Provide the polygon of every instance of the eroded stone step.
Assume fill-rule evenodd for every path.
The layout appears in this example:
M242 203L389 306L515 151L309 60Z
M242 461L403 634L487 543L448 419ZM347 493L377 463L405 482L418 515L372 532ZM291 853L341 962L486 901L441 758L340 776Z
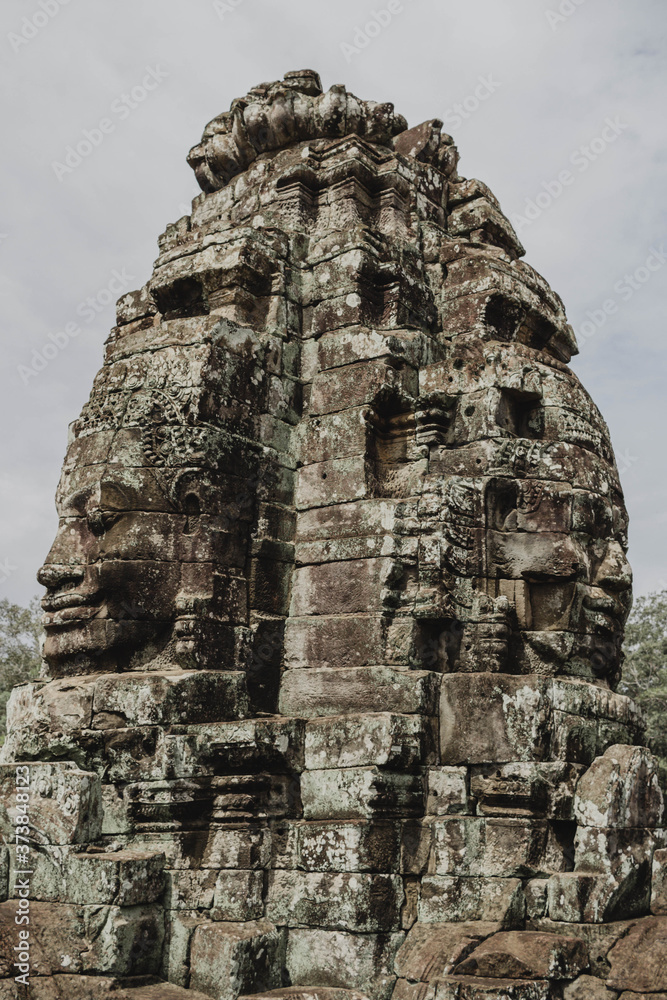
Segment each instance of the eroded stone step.
M30 975L28 988L16 984L13 979L0 979L0 1000L101 1000L107 997L111 1000L211 1000L210 996L167 983L150 983L137 986L135 980L131 981L136 985L124 986L119 980L103 977L70 975L38 976Z
M366 995L354 990L318 986L310 987L296 986L240 997L239 1000L368 1000Z
M487 977L545 980L569 980L586 971L589 966L588 948L578 939L540 932L520 931L509 931L493 935L478 945L454 970L457 974Z
M554 996L550 982L533 980L474 978L455 976L448 976L432 984L433 994L426 993L420 1000L553 1000Z
M152 985L121 990L118 1000L210 1000L209 996L193 990L187 989L168 983L161 983ZM115 993L112 1000L116 1000Z

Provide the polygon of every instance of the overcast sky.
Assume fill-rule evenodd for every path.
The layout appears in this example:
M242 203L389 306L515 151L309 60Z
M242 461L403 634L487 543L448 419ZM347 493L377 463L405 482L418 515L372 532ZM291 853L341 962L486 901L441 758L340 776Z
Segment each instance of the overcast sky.
M665 181L665 1L657 0L332 0L3 0L0 12L1 79L4 99L2 205L0 212L0 307L2 318L0 596L22 603L41 591L34 579L55 530L53 495L66 445L67 424L78 415L99 367L118 292L139 287L149 278L160 231L185 212L198 189L184 158L208 121L254 85L303 67L319 70L325 87L342 82L361 98L393 102L411 126L431 117L443 117L461 152L460 173L486 181L519 229L529 260L562 296L581 345L573 366L599 405L610 426L631 518L630 553L638 594L667 585L667 400L665 316L667 265L667 185ZM79 162L66 152L84 139L86 129L97 143Z

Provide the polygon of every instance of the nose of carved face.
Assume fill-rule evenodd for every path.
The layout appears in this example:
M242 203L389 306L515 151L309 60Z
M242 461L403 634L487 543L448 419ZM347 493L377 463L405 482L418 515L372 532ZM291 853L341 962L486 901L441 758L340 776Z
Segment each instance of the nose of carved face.
M74 586L82 580L84 576L84 571L82 567L66 564L46 562L38 571L37 575L37 579L40 584L49 590L58 590L67 586Z
M608 592L622 596L632 588L632 570L625 554L619 542L614 540L609 542L605 555L597 570L593 581L594 585Z
M97 595L98 586L95 573L91 573L91 566L95 559L99 546L84 517L63 517L61 521L56 537L44 563L37 574L37 581L48 590L41 603L48 619L49 613L90 604ZM46 626L52 623L45 621Z

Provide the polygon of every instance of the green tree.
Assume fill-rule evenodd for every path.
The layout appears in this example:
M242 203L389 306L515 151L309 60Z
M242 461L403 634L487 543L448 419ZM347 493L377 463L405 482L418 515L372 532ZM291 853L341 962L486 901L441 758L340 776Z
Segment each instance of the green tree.
M41 664L40 647L42 632L39 598L35 597L27 607L10 603L7 599L0 600L0 743L4 740L6 717L6 705L12 688L17 684L30 679L38 674Z
M647 742L660 761L663 785L667 787L667 590L661 590L636 599L627 624L624 649L625 661L620 691L636 700L647 718Z

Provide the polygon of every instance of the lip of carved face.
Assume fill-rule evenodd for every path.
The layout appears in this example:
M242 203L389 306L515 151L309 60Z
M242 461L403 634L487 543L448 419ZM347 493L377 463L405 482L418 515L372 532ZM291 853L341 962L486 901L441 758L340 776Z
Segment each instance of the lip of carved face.
M85 595L80 592L62 591L54 593L48 593L43 599L41 603L44 614L41 619L44 629L52 628L61 625L67 625L76 621L85 621L100 616L102 609L101 596L99 592L89 595Z
M582 604L583 614L592 631L599 633L615 634L621 630L625 615L625 611L621 602L611 595L598 596L587 592L583 597Z

